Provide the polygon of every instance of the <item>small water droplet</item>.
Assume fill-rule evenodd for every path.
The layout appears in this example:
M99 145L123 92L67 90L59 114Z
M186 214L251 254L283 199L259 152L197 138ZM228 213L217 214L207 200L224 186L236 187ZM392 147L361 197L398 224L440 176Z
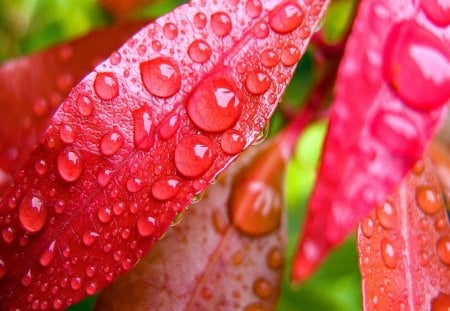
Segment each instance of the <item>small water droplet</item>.
M144 106L134 111L133 110L134 130L134 140L135 146L139 149L144 150L148 150L153 146L155 139L155 129L153 125L152 113L148 105L144 105Z
M121 54L118 52L116 51L112 53L110 57L110 61L112 65L118 65L121 61Z
M82 160L78 153L71 148L67 147L60 152L58 156L57 163L58 172L62 179L68 182L74 182L80 177L82 173L84 168Z
M436 249L439 259L445 264L450 266L450 236L443 236L437 241L436 245Z
M32 277L31 270L28 270L26 274L22 277L21 282L23 286L28 287L32 282Z
M85 272L88 277L93 277L95 274L96 268L93 266L89 266L87 267Z
M145 237L149 236L155 232L156 228L156 221L153 217L149 216L141 216L140 218L139 216L137 223L137 227L138 231L141 236Z
M253 290L256 295L262 299L266 299L270 297L273 293L273 289L271 285L266 279L262 278L259 278L254 281L253 286Z
M240 133L235 130L231 129L229 129L224 132L221 138L221 147L224 152L228 154L233 155L238 153L242 151L245 146L246 142L244 138L240 135Z
M111 72L101 72L97 74L94 83L94 88L95 92L100 99L107 100L111 100L118 96L119 92L119 88L117 79L115 75Z
M200 12L198 13L196 13L194 17L194 24L198 29L202 29L206 26L207 20L207 18L205 14Z
M10 245L14 240L16 235L14 229L10 227L9 227L2 230L2 237L4 241L7 245Z
M253 141L253 145L257 145L261 143L267 138L270 128L270 124L268 121L265 126L263 128L261 132L259 133L258 134L254 142Z
M178 213L172 221L170 225L171 227L176 226L181 223L181 222L184 217L184 212L179 212L181 213Z
M6 275L7 271L7 270L6 266L4 262L0 257L0 279L1 279Z
M168 58L159 57L140 64L141 78L146 89L154 96L165 98L172 96L179 91L181 84L181 74L178 65L173 60Z
M123 135L116 130L114 130L107 133L101 138L99 146L100 150L101 153L106 156L110 156L115 154L123 145L124 141Z
M75 140L75 133L73 128L69 125L63 123L60 127L60 137L63 142L69 144L73 143Z
M230 18L229 15L223 12L217 12L211 16L211 27L213 31L217 36L222 37L227 36L231 31L232 27L232 23Z
M194 40L196 41L192 42L188 49L188 54L191 59L195 62L199 63L203 63L209 60L211 55L212 51L211 47L204 41L202 40Z
M211 141L206 137L201 135L195 135L184 138L176 147L174 158L176 167L179 172L185 176L188 177L194 178L199 176L206 172L212 165L214 158L213 159L212 145Z
M92 100L88 95L80 94L77 98L76 105L78 110L81 115L86 117L91 115L93 111L94 106Z
M166 23L163 27L163 33L166 38L170 40L172 40L176 38L178 34L178 29L176 25L172 23Z
M163 139L168 139L172 137L175 134L179 127L180 122L179 119L178 115L172 115L172 116L165 120L160 123L158 132L160 137Z
M276 32L282 34L286 34L291 32L297 28L303 22L304 16L303 10L297 4L293 3L285 3L271 13L269 17L269 24L272 29Z
M262 65L268 68L271 68L275 66L279 63L280 59L278 55L274 50L270 49L265 49L261 54L261 61Z
M128 191L132 193L134 193L138 192L142 189L143 185L142 184L142 180L139 178L131 177L133 178L128 179L126 186Z
M175 176L168 176L160 179L155 182L152 186L151 190L153 197L159 200L168 200L172 198L179 192L179 188L181 180L181 179Z
M73 290L77 290L81 288L82 279L79 277L72 277L70 283L71 287Z
M247 0L246 4L245 6L247 15L252 18L256 18L257 17L261 14L262 10L262 5L260 1L261 0Z
M417 161L415 165L414 165L412 170L413 172L416 176L420 176L424 171L425 167L424 161L422 160L418 160L420 161Z
M112 212L110 208L106 207L100 207L98 211L98 217L101 222L106 223L110 222L112 218Z
M279 248L275 247L269 251L269 252L267 256L267 263L270 268L275 269L279 269L283 267L284 263L284 258L283 253Z
M195 90L188 100L186 108L190 119L199 128L209 132L220 132L234 125L240 116L242 108L242 104L238 97L234 87L226 80L221 78L219 79L211 79L199 85Z
M97 177L97 181L101 187L105 187L110 181L111 180L113 171L107 168L103 168L99 170Z
M86 287L86 293L89 295L93 295L97 290L97 286L95 282L90 282Z
M43 266L48 266L52 261L54 257L55 253L55 247L56 241L53 241L49 246L41 255L39 259L40 264Z
M397 256L396 251L391 241L384 237L381 241L381 253L383 261L387 268L392 269L394 269L396 265L397 261Z
M22 225L24 229L32 233L39 231L43 228L47 220L47 208L45 204L43 199L39 196L35 195L26 195L23 199L19 207L19 218Z
M391 203L387 202L385 202L376 210L376 214L378 219L383 227L387 229L391 229L395 224L396 220L396 212L394 207Z
M58 299L54 299L53 304L53 308L57 310L61 309L63 305L63 304L62 300L57 298Z
M100 235L96 232L92 231L85 231L82 238L84 245L89 246L93 245L95 241L96 241L99 236Z
M116 203L113 207L113 210L114 214L118 216L122 214L125 210L125 204L121 202Z
M265 22L259 22L259 23L255 25L254 30L253 32L256 38L263 39L267 37L269 33L269 28Z
M256 70L250 73L249 73L246 79L245 85L247 90L251 93L255 95L260 95L266 92L269 88L271 84L271 79L263 72L259 70Z
M442 201L440 193L434 189L428 186L419 186L416 190L416 201L418 205L422 210L424 212L428 214L434 214L442 208Z
M301 55L299 49L293 45L289 44L282 49L281 56L281 62L286 66L291 66L295 64L299 61Z
M375 227L374 226L374 222L370 217L366 217L361 223L361 229L364 235L368 238L369 238L373 235Z
M35 169L38 174L42 176L42 175L46 174L48 170L48 166L46 161L42 159L38 160L36 160L35 165Z

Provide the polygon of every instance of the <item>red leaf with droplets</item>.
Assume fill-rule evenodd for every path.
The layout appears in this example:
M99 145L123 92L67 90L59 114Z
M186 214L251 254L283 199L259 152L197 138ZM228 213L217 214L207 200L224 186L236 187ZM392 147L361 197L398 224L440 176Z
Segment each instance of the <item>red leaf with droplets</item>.
M334 101L318 181L309 204L309 209L301 240L294 263L293 276L294 281L301 281L310 275L328 252L343 240L363 217L387 196L421 156L426 145L433 133L450 95L450 51L444 38L447 31L434 25L432 20L426 19L414 1L390 1L367 0L361 2L351 35L348 40L344 57L339 70Z
M218 182L207 189L200 202L194 204L184 213L182 222L169 230L165 236L134 269L116 281L102 292L96 303L96 310L129 310L133 309L188 310L273 310L277 300L283 275L285 236L285 223L283 215L283 189L284 173L288 159L299 131L306 124L309 115L305 115L274 140L253 148L240 157L233 167L220 177Z
M134 265L166 230L175 216L189 204L193 196L201 191L236 157L239 150L252 142L269 118L295 67L281 63L269 68L260 63L259 52L269 48L277 51L287 44L296 44L302 54L306 47L308 36L323 14L326 1L318 0L308 3L268 1L261 4L261 12L257 18L253 9L250 16L246 14L246 1L232 1L218 4L192 1L144 28L75 87L55 114L40 144L32 153L0 204L0 230L12 228L16 237L0 250L0 259L6 272L0 280L0 303L2 308L26 308L36 304L63 308L100 289ZM227 129L203 131L205 118L197 118L196 113L185 109L193 95L203 100L212 98L214 102L195 104L216 111L223 107L224 114L233 114ZM199 63L189 57L189 47L201 35L212 50L209 60ZM25 214L45 214L43 226L33 234L25 230L34 221L29 217L19 217L19 210ZM75 133L73 142L68 143L64 136L68 125ZM136 112L149 107L152 116L133 117ZM48 168L42 176L35 167L43 160ZM42 265L38 259L49 252L56 253ZM229 131L236 131L236 142L229 139ZM286 16L284 25L275 16ZM152 126L156 132L152 144ZM152 124L147 132L146 121Z
M358 233L359 264L362 276L363 298L364 310L389 310L394 306L399 310L448 310L450 304L450 229L440 187L431 163L427 159L426 163L420 162L415 166L412 173L405 178L395 192L384 204L379 207L360 223Z
M0 111L8 112L0 114L0 197L6 190L12 181L13 176L24 163L29 153L38 143L41 136L49 124L50 118L60 103L62 99L66 97L73 86L77 83L103 59L116 49L132 34L144 25L144 22L133 22L94 31L88 35L70 42L30 56L17 59L4 64L0 68ZM76 135L70 125L61 127L61 139L66 143L73 143ZM36 162L36 169L43 174L48 170L46 161ZM89 111L90 106L80 98L79 104L86 115Z

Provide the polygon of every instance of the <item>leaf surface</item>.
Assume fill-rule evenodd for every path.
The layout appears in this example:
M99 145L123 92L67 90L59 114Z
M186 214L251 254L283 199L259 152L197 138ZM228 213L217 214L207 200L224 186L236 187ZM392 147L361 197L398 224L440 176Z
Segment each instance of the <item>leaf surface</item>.
M1 241L0 257L3 274L0 280L0 308L28 308L38 304L40 308L65 308L85 296L92 294L132 267L167 229L177 213L185 209L195 194L200 192L247 146L255 139L274 110L300 56L306 48L311 32L323 14L327 1L317 0L308 3L289 1L231 1L224 3L193 1L160 18L140 31L108 59L99 65L74 88L55 114L39 146L34 150L0 203L0 229L14 232L12 239ZM279 60L271 53L280 54L284 51L286 57ZM45 171L35 167L42 160L45 164Z
M397 190L379 207L360 223L358 230L359 263L362 276L363 303L365 310L382 310L391 309L393 305L400 310L448 310L450 303L450 228L440 185L431 162L427 160L418 162L411 173L404 179Z
M328 252L343 240L363 217L379 203L384 201L387 196L421 156L442 115L450 94L450 76L448 72L450 57L448 29L436 27L432 18L426 18L421 7L417 8L414 1L385 1L367 0L361 2L339 71L330 122L317 183L309 203L309 209L295 260L292 274L294 281L301 281L310 275Z

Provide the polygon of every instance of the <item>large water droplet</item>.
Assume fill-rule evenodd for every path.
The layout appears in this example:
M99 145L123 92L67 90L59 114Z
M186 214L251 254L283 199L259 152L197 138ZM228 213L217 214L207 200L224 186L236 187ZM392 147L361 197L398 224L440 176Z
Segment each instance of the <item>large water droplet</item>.
M199 85L195 90L188 100L186 109L190 118L195 125L201 129L211 132L219 132L231 127L236 123L241 113L242 107L241 102L237 96L234 87L226 80L221 78L219 79L211 79Z
M262 5L260 0L247 0L246 4L245 6L247 15L252 18L256 18L257 17L261 14L262 10Z
M242 151L242 150L245 146L246 142L244 138L240 135L240 133L235 130L231 129L225 131L222 136L221 139L221 147L224 152L228 154L233 155L238 153Z
M113 73L109 72L102 72L97 74L94 83L94 88L95 92L100 99L107 100L111 100L118 96L119 90L118 82L116 77Z
M97 214L98 217L101 222L106 223L110 222L112 218L112 212L110 208L108 207L100 207Z
M232 24L229 15L223 12L219 12L214 14L211 16L211 27L213 31L217 36L222 37L227 36L230 32L232 28Z
M26 195L23 199L19 207L19 219L24 229L32 233L39 231L43 228L47 220L47 208L45 204L43 199L39 196L35 195Z
M134 141L135 145L138 149L145 150L149 149L153 146L155 139L155 129L153 123L151 111L148 105L144 105L144 106L134 111L133 110L134 130Z
M197 40L193 42L192 42L188 49L188 54L191 59L195 62L199 63L203 63L209 60L211 55L212 51L211 47L204 41L202 40Z
M83 280L79 277L72 277L70 283L71 287L73 290L77 290L80 289L82 281Z
M381 254L383 261L387 268L392 269L394 269L396 265L397 261L397 256L396 251L391 241L390 242L387 238L383 238L381 241Z
M59 153L57 161L57 166L59 174L64 181L71 182L76 181L80 177L82 173L84 168L83 163L81 158L76 151L70 148L65 148Z
M298 48L293 45L289 44L282 49L281 56L281 62L286 66L291 66L295 64L299 61L300 57L300 52Z
M263 72L259 70L256 70L250 73L249 73L246 79L245 85L248 91L253 94L256 95L260 95L266 92L270 86L271 82L271 79Z
M268 68L271 68L275 66L279 63L280 59L278 55L274 50L270 49L265 49L261 54L261 61L262 65Z
M172 40L176 38L178 34L178 29L176 25L172 23L166 23L163 28L163 32L164 36L170 40Z
M7 272L6 264L4 262L0 257L0 279L2 279L5 275Z
M439 259L445 264L450 266L450 236L444 236L439 239L436 244L436 249Z
M51 262L53 259L55 255L55 247L56 241L53 241L49 246L41 255L39 259L40 264L43 266L48 266Z
M419 186L416 190L416 201L418 205L425 213L429 214L433 214L437 212L442 206L442 201L440 193L434 189L428 186Z
M202 29L206 26L207 20L207 18L205 14L200 12L194 16L194 24L198 29Z
M398 23L392 30L387 39L384 60L384 73L387 79L398 96L406 102L410 107L420 110L430 110L439 107L445 103L450 96L450 51L443 41L427 30L423 27L412 21Z
M194 136L186 137L176 147L174 156L175 164L179 172L185 176L193 178L200 176L209 169L213 162L212 142L207 137L200 135L196 135Z
M387 202L385 202L376 210L376 214L379 221L382 226L387 229L391 229L395 224L396 220L396 212L394 207L391 203Z
M123 135L116 130L114 130L107 133L101 138L100 145L99 144L100 151L103 155L108 156L114 155L123 145L124 141Z
M75 140L75 134L74 130L71 126L66 124L62 124L60 127L60 137L63 142L69 144L73 143Z
M168 139L172 137L175 134L179 127L180 122L179 119L178 115L172 115L172 116L165 120L160 123L158 132L160 137L163 139Z
M253 286L253 290L256 295L262 299L266 299L270 297L273 293L273 289L271 285L266 279L262 278L259 278L254 281Z
M91 98L87 95L80 94L77 98L76 105L78 110L81 115L86 117L92 114L94 106Z
M153 234L156 229L156 221L153 217L149 216L140 216L138 219L137 224L137 228L140 235L144 237L151 236L149 235Z
M179 192L179 188L181 180L181 179L175 176L168 176L160 179L155 182L152 186L151 190L153 197L159 200L167 200L172 198Z
M297 4L293 3L285 3L271 13L269 17L269 24L272 29L276 32L282 34L286 34L291 32L301 25L304 17L304 14L301 8Z
M89 246L93 245L95 241L96 241L99 236L100 235L96 232L92 231L85 231L83 234L82 238L84 245Z
M269 33L269 28L265 22L261 22L255 25L253 33L256 38L263 39L267 37Z
M442 27L446 27L450 25L450 6L447 0L429 0L427 1L421 1L420 3L424 12L429 19L436 25Z
M173 60L168 58L159 57L140 64L141 76L144 85L148 92L155 96L164 98L172 96L179 91L181 84L181 74L178 66Z

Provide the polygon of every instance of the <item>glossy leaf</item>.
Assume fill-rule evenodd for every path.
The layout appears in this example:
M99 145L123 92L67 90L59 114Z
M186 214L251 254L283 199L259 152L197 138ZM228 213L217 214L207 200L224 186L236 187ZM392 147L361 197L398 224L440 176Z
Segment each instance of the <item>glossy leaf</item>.
M450 228L440 186L431 163L428 159L426 162L418 162L411 173L402 182L393 195L360 223L358 230L358 238L359 260L362 276L363 298L364 310L386 310L395 306L400 310L448 310L450 302Z
M177 213L185 209L195 194L200 192L247 146L255 139L272 113L295 67L295 62L282 62L265 67L258 56L267 48L279 53L284 49L298 49L298 57L304 52L310 35L323 13L327 2L319 0L307 3L269 1L246 7L246 1L219 3L193 1L160 18L143 29L81 81L72 91L55 114L40 144L33 152L0 203L0 229L14 231L11 241L3 239L0 257L4 272L0 281L0 308L28 308L39 303L40 307L65 308L85 296L92 294L132 267L167 229ZM48 169L43 171L35 168L43 160ZM235 133L244 143L230 139Z
M116 49L132 34L145 25L144 22L134 22L96 30L86 36L39 53L10 61L0 66L0 110L6 112L0 114L0 198L10 185L14 175L24 163L29 153L38 143L40 138L48 126L52 115L62 100L67 96L71 89L75 85L100 62ZM46 169L42 162L42 170Z
M447 31L434 25L432 19L425 19L413 1L389 1L367 0L361 2L339 71L336 86L336 92L330 118L330 124L325 144L318 180L309 203L309 209L296 257L292 274L294 281L301 281L311 274L331 248L339 244L353 229L357 223L380 202L384 201L387 196L421 156L438 123L450 94L450 77L449 73L450 51L444 35Z

